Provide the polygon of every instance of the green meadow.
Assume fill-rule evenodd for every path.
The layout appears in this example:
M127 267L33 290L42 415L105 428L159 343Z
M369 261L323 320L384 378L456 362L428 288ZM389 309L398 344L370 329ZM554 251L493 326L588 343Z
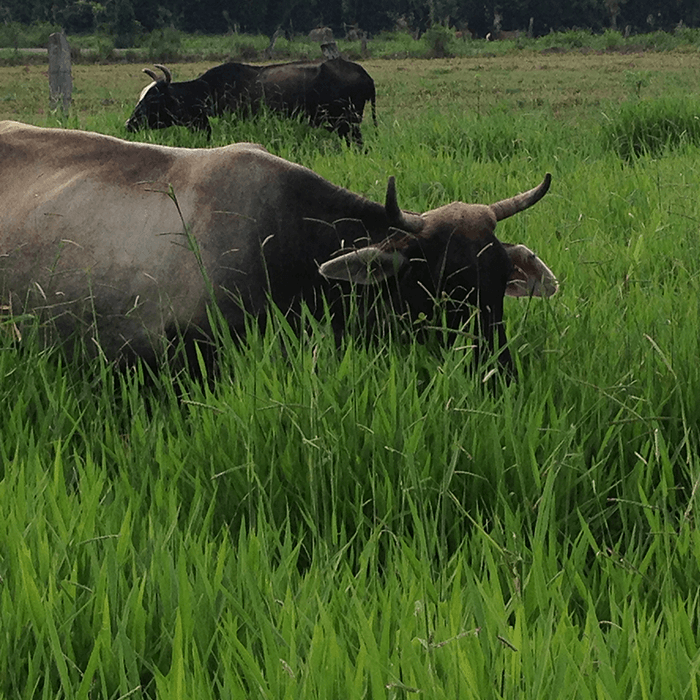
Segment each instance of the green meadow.
M365 116L366 151L348 148L333 134L267 115L253 122L216 118L211 143L178 127L128 138L197 148L251 140L354 191L382 202L388 177L395 174L400 206L421 212L455 200L490 203L533 187L550 171L553 188L536 206L498 225L500 239L532 247L558 276L561 291L551 299L506 299L505 320L518 378L507 385L486 365L473 372L471 338L446 349L431 339L419 344L400 323L372 343L351 335L337 348L327 322L310 320L298 334L278 312L264 332L252 329L245 344L236 346L222 334L219 374L204 381L167 366L121 370L35 343L31 325L17 343L15 318L0 318L0 699L254 699L635 699L700 698L700 50L688 48L667 53L525 50L434 60L376 58L362 62L377 83L378 126ZM47 65L28 63L0 68L0 118L125 136L123 125L147 79L140 64L74 65L74 107L67 117L48 111ZM170 64L176 79L191 79L213 63Z

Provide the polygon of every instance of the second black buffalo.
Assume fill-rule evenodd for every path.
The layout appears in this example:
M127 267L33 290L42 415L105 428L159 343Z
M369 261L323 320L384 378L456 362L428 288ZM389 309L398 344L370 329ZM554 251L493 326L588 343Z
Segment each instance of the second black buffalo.
M371 101L373 118L376 125L376 97L374 81L364 68L358 64L339 58L329 60L291 63L262 66L230 62L214 67L193 80L173 83L170 71L163 65L154 65L164 74L161 79L151 69L143 69L153 80L142 92L132 114L125 124L130 133L145 128L164 128L175 124L212 134L208 116L218 116L228 112L246 110L255 113L263 106L286 115L302 114L315 126L323 126L336 132L348 142L362 145L362 137L360 129L365 103Z

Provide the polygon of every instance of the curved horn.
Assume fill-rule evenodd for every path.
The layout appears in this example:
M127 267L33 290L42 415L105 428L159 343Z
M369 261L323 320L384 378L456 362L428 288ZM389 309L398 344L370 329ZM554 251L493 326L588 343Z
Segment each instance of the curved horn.
M149 76L154 82L157 82L159 78L158 77L155 72L154 72L148 68L143 68L142 71L143 72Z
M163 72L165 79L166 84L169 84L172 80L172 75L168 68L165 66L161 64L154 64L155 67Z
M399 208L397 200L395 180L395 176L390 176L388 180L385 204L385 210L390 226L412 233L418 233L423 227L423 220L417 216L408 216Z
M398 205L396 192L395 177L391 175L388 179L386 196L385 201L385 208L387 215L390 220L400 219L402 217L402 213Z
M490 205L498 222L528 208L540 200L548 192L551 182L551 174L547 173L541 184L530 190Z

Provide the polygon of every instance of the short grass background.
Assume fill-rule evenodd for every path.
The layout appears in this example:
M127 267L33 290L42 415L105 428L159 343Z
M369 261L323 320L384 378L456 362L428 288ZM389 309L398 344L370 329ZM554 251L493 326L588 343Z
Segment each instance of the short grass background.
M348 149L333 135L269 116L254 123L215 119L212 146L248 139L381 202L389 175L396 175L401 206L419 212L455 200L489 203L533 186L552 171L553 189L535 208L499 225L500 238L533 247L561 279L561 292L550 300L506 300L506 323L520 378L512 385L484 386L465 346L443 349L390 334L374 345L348 338L339 349L322 321L296 336L279 315L264 334L252 332L245 347L226 346L219 378L205 383L163 367L152 377L140 366L121 373L25 341L18 347L6 317L0 334L0 698L49 698L348 698L698 698L700 661L700 371L698 337L700 294L700 52L684 51L633 54L520 52L468 59L365 61L377 84L379 126L365 120L366 152ZM46 66L28 64L0 68L0 116L42 125L79 127L124 137L123 124L147 79L136 65L74 66L74 111L64 119L48 112ZM176 128L129 137L182 146L207 146L200 136ZM173 64L176 79L192 78L212 64Z

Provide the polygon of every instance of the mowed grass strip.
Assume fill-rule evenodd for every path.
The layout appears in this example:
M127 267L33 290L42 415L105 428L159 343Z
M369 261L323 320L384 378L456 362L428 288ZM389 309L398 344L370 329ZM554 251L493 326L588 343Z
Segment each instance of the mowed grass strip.
M597 73L581 58L581 71L524 70L561 77L563 88L540 90L540 100L481 88L491 70L450 63L377 63L380 125L364 124L367 152L348 149L333 135L269 116L254 123L217 119L212 146L240 138L265 143L272 151L307 165L333 181L382 201L388 175L396 175L400 205L418 212L454 200L492 202L537 184L548 170L554 175L552 191L531 210L499 225L499 237L533 247L561 279L561 292L550 300L507 300L505 317L520 379L511 385L482 383L484 373L473 373L469 336L455 348L411 343L401 325L372 343L351 336L338 349L326 322L309 320L299 335L277 313L265 333L253 331L244 347L224 343L220 375L210 384L163 366L154 376L141 367L121 372L40 347L29 334L17 348L9 324L1 326L0 381L0 695L10 698L214 698L405 697L419 693L438 698L697 697L700 538L696 525L699 464L698 275L700 152L696 143L681 139L658 152L622 156L604 139L603 124L641 100L661 105L679 72L654 74L647 85L628 84L616 57L595 57ZM120 135L132 87L114 96L123 111L97 102L65 123ZM208 145L179 128L137 137L181 145ZM451 74L476 87L439 98ZM39 101L13 117L44 124ZM575 87L584 74L602 82L597 96ZM633 70L649 70L642 54Z

